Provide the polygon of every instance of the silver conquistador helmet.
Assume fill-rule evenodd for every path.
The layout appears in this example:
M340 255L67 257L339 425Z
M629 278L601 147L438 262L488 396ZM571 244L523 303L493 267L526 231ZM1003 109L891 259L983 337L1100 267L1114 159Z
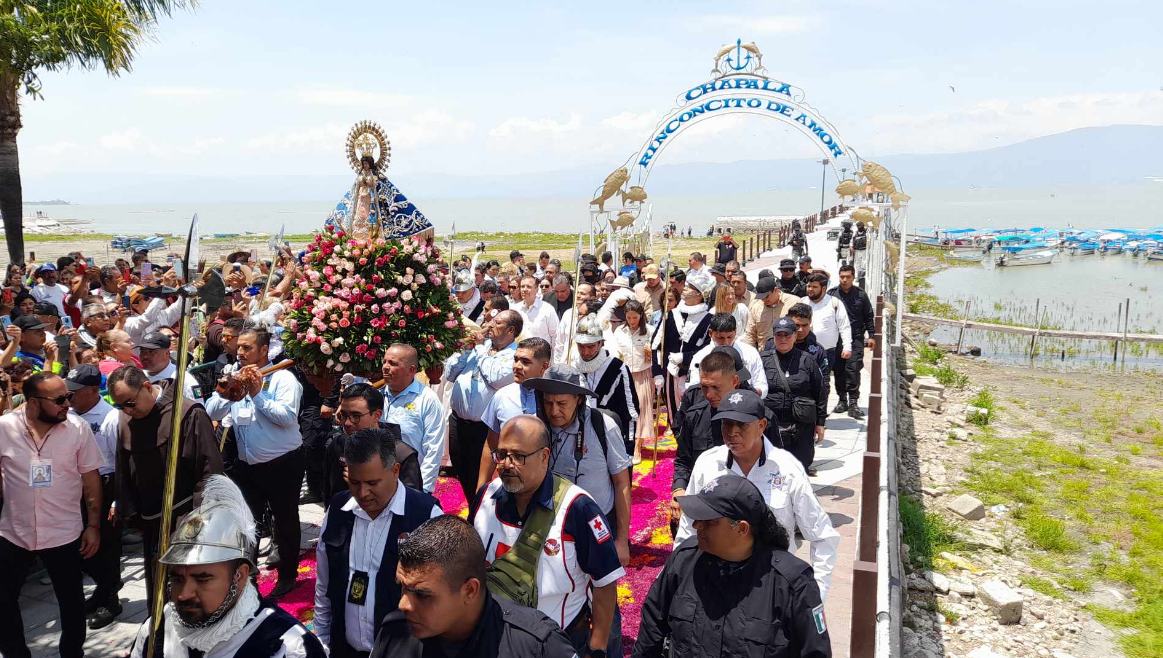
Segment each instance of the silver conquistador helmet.
M253 555L256 544L256 526L252 515L237 485L224 475L212 475L207 480L203 490L201 504L181 520L171 537L170 544L165 554L160 558L160 562L167 565L195 565L225 562L237 559L247 560L254 569Z

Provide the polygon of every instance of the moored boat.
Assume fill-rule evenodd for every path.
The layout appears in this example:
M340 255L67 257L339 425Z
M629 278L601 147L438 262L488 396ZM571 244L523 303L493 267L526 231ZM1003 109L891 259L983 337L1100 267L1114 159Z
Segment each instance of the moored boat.
M1050 249L1036 251L1024 252L1019 254L1003 253L996 264L1005 267L1012 266L1018 266L1050 264L1055 256L1059 253L1057 250Z

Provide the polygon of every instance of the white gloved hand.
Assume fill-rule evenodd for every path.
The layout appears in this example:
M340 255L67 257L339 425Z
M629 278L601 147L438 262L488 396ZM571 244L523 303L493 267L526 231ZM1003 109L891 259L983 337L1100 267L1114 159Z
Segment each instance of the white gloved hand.
M681 352L677 353L673 353L669 355L668 359L671 364L680 365L683 360L683 356Z

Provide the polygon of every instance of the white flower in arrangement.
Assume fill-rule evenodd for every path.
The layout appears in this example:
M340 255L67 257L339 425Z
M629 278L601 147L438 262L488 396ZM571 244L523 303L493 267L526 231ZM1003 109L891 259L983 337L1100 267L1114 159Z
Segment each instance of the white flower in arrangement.
M411 290L406 290L401 293L401 299L404 301L410 301L413 297Z

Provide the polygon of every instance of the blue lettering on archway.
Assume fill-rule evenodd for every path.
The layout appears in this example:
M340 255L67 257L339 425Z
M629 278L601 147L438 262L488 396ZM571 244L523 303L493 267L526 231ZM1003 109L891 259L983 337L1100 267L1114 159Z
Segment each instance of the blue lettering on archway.
M790 104L764 98L731 97L727 98L715 98L687 108L678 116L667 122L663 129L654 137L650 145L643 153L638 162L639 166L646 167L668 137L679 131L686 123L724 109L745 109L756 110L796 121L802 125L835 157L845 155L838 140L829 133L825 124L814 117ZM705 93L709 93L726 87L706 89L724 82L742 82L747 79L736 78L732 80L722 80L692 89L687 94L688 99L697 98ZM784 90L788 85L784 84L779 88L767 88L768 91L791 94Z

